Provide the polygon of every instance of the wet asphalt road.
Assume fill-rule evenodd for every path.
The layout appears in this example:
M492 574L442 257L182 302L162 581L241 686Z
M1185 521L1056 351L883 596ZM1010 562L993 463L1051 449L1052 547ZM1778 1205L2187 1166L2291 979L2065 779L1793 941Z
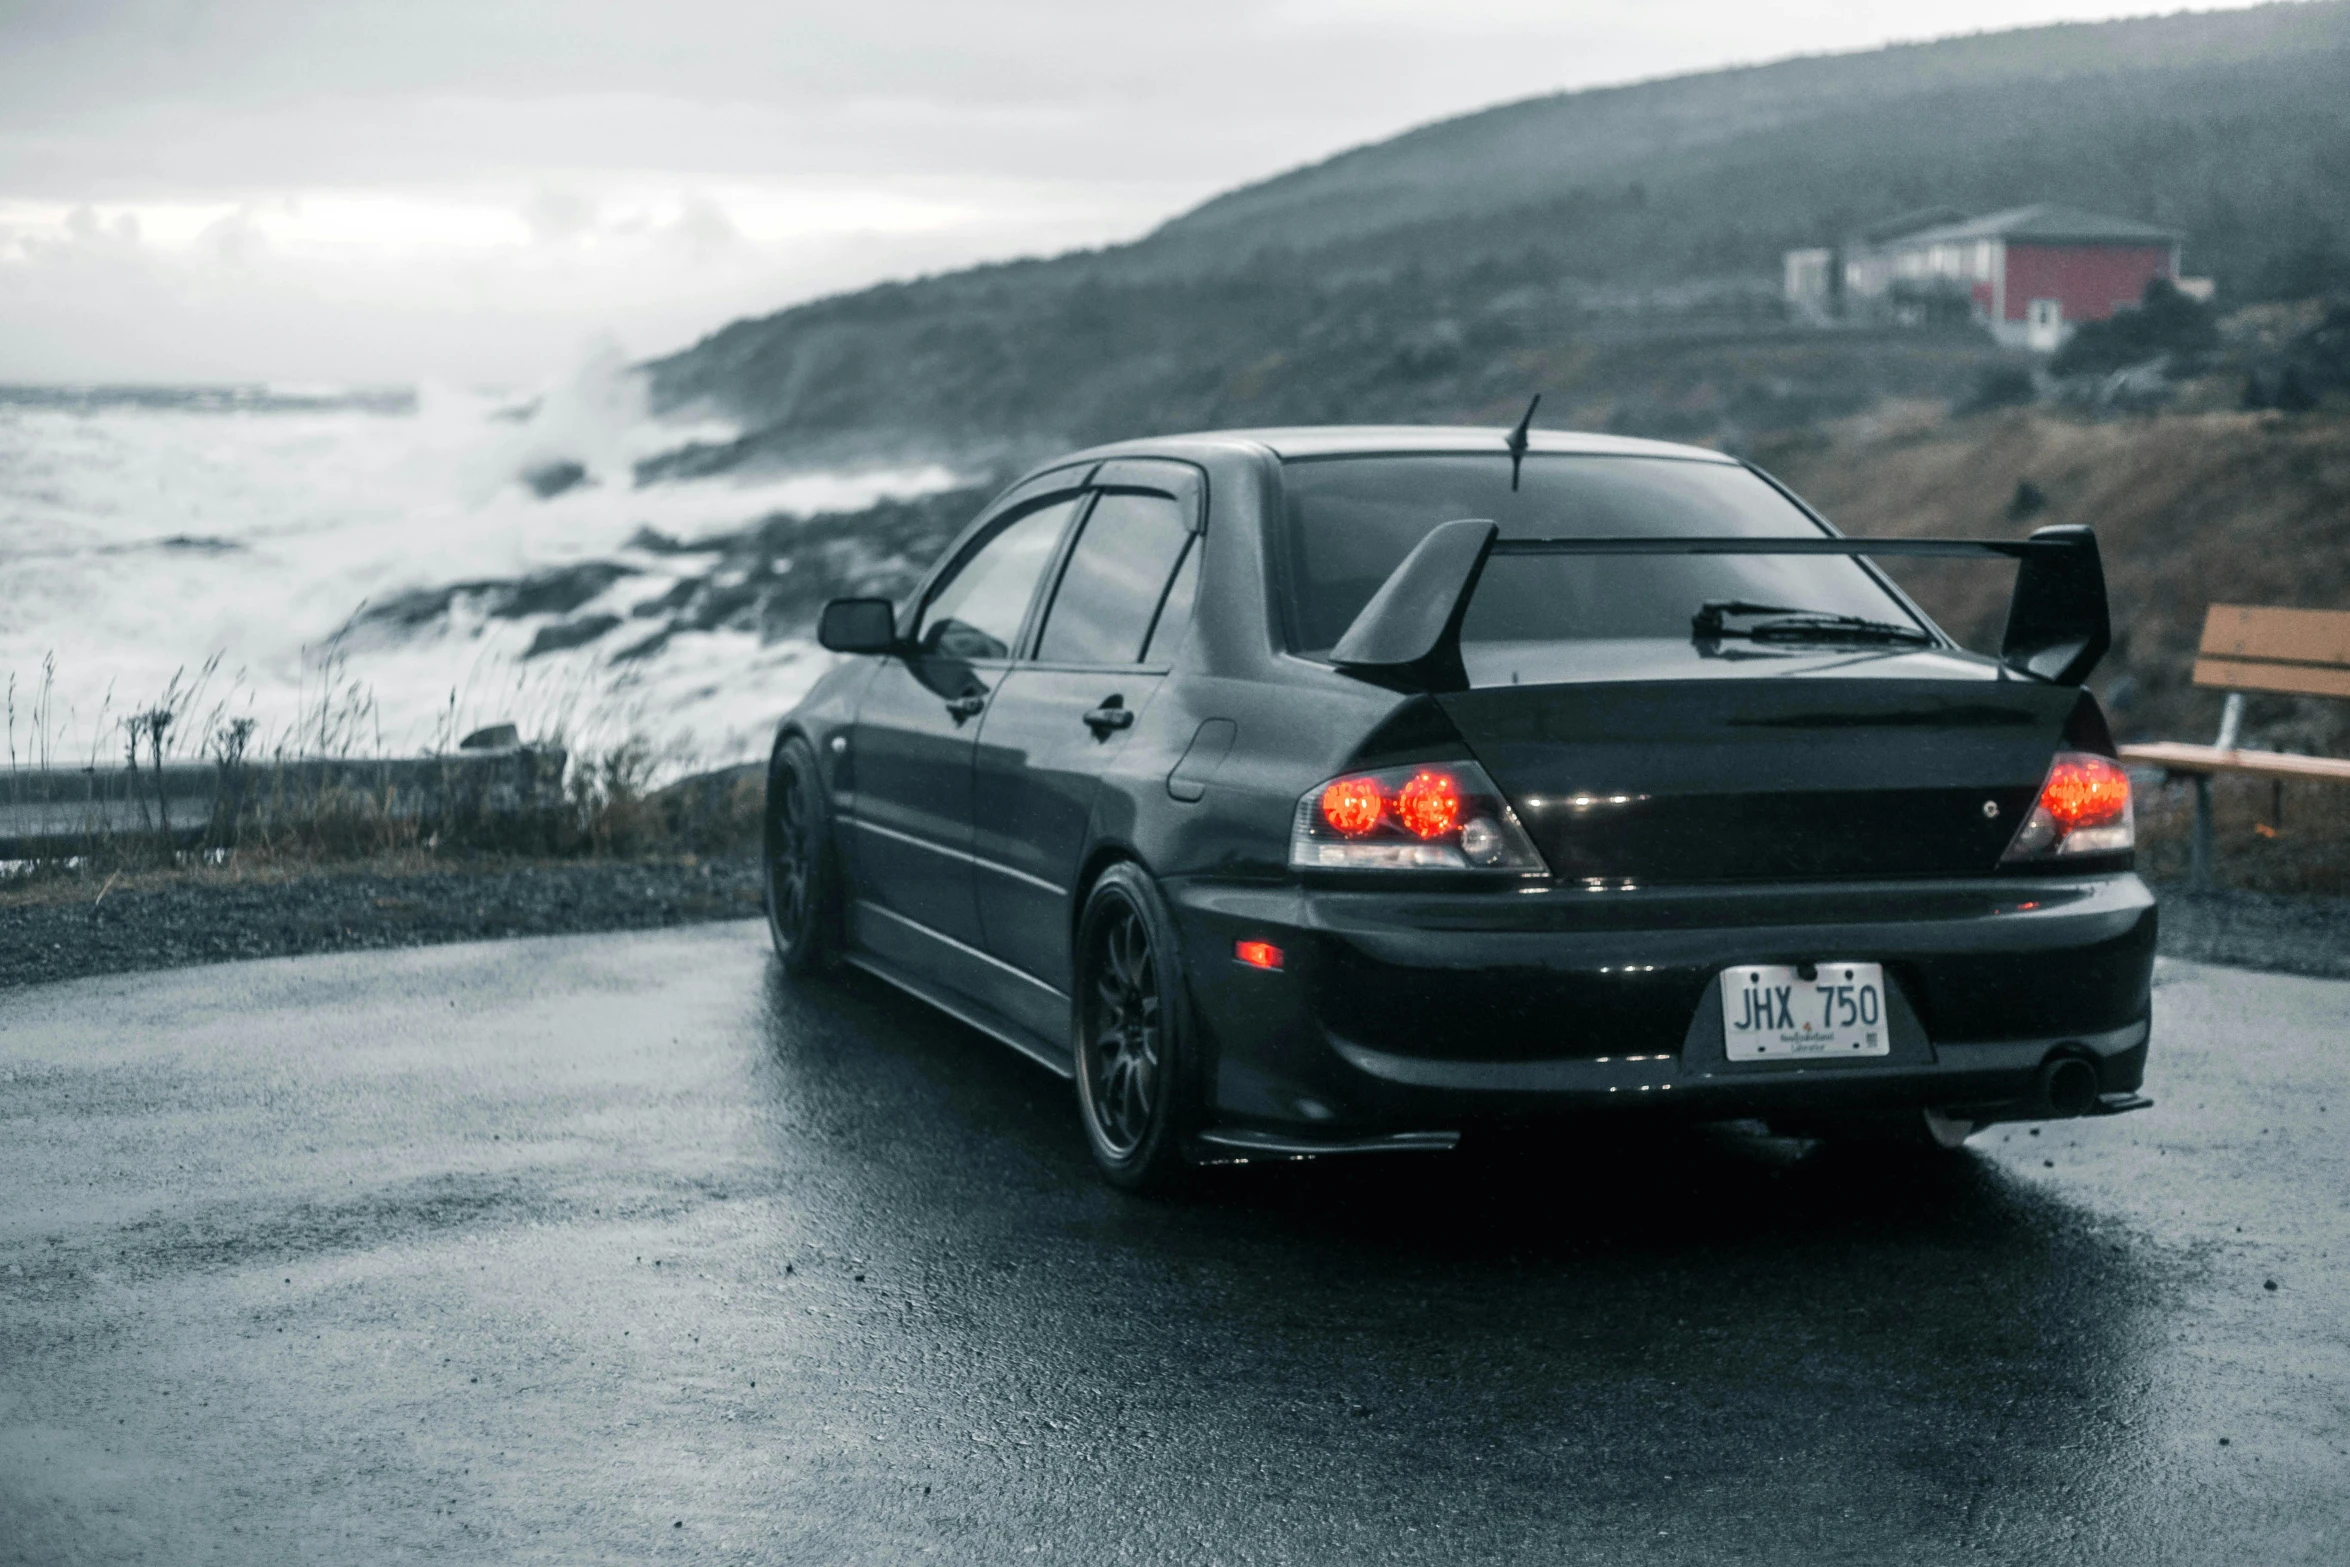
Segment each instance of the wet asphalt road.
M757 924L281 960L50 985L0 996L0 1562L1328 1562L2350 1561L2350 984L2165 963L2147 1114L1981 1137L1975 1155L1940 1166L1710 1131L1567 1139L1545 1153L1250 1168L1175 1206L1123 1200L1093 1182L1063 1083L870 981L795 991L773 977Z

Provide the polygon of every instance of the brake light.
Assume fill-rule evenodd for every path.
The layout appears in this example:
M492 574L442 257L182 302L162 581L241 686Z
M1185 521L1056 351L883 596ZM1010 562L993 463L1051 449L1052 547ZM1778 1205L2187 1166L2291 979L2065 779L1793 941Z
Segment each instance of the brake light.
M1457 781L1447 772L1424 769L1413 776L1398 792L1396 799L1396 816L1407 829L1422 839L1437 839L1452 833L1460 826L1461 802Z
M1464 760L1434 765L1410 766L1345 776L1322 785L1298 800L1290 862L1300 868L1489 870L1542 876L1548 869L1509 804L1475 762Z
M2126 772L2106 759L2061 757L2057 760L2045 785L2040 800L2064 831L2115 823L2129 814L2130 790Z
M1375 830L1385 809L1385 795L1376 779L1366 777L1341 778L1329 784L1321 791L1320 812L1329 826L1346 837L1361 837Z
M2064 855L2108 853L2130 850L2135 844L2130 785L2126 771L2111 758L2085 753L2060 752L2054 759L2032 810L2001 858L2006 862Z

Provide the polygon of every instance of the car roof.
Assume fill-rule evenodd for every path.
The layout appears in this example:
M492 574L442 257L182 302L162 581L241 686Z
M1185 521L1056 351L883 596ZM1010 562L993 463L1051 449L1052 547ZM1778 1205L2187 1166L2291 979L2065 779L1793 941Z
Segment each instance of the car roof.
M1501 453L1508 430L1492 427L1392 425L1341 425L1335 426L1284 427L1195 432L1125 441L1087 449L1055 463L1120 456L1181 455L1185 449L1268 450L1281 459L1381 454ZM1634 455L1729 463L1736 460L1706 448L1595 433L1536 429L1529 432L1530 453L1580 455Z

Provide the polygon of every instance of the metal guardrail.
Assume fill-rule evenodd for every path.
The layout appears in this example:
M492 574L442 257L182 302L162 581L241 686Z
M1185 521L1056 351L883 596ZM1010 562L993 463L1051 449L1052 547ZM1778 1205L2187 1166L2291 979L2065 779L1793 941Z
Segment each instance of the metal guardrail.
M169 834L177 847L224 841L245 826L269 827L316 819L324 810L367 811L392 820L478 820L551 809L562 805L568 754L560 747L512 746L420 758L381 759L305 758L222 764L173 763L155 767L0 768L0 858L48 858L120 836Z

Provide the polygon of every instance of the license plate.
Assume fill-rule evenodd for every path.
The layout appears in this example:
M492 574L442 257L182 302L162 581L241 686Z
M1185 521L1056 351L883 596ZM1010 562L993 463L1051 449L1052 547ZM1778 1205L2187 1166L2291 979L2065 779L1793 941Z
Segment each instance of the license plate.
M1881 966L1873 963L1824 962L1814 965L1811 979L1793 966L1754 965L1727 969L1721 975L1726 1056L1730 1061L1791 1060L1888 1055L1889 1043Z

